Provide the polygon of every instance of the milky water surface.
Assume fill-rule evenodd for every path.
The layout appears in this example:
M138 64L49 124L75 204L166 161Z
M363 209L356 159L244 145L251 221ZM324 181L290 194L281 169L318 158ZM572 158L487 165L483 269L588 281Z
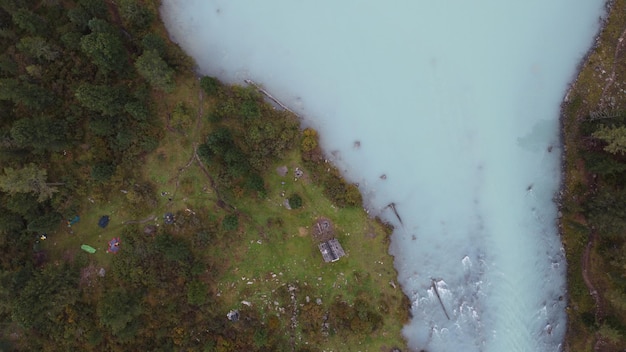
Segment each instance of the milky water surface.
M163 0L162 14L172 38L197 60L200 72L217 76L228 82L242 84L245 78L259 83L303 117L305 124L320 129L323 147L352 181L359 183L371 212L379 213L396 225L391 247L402 288L412 301L413 320L403 329L411 349L434 351L559 351L565 331L565 262L556 227L556 207L553 198L559 187L561 146L558 136L559 105L578 63L592 42L603 7L602 0L450 0L446 1L320 0ZM387 205L394 202L399 217Z

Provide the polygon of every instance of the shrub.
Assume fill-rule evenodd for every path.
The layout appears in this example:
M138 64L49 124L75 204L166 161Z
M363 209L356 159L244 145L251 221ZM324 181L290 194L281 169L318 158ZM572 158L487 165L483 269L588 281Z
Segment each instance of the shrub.
M172 127L178 130L183 130L188 128L192 126L193 121L190 109L183 102L179 102L175 107L171 115L170 124Z
M293 209L297 209L301 207L302 207L302 198L297 194L292 194L288 199L289 202L289 206Z
M187 300L189 304L194 305L203 305L206 301L208 288L206 284L200 281L194 280L188 285L187 290Z
M109 163L97 163L92 167L91 175L94 180L98 182L103 182L108 180L112 176L115 171L115 167Z
M211 96L216 95L220 86L220 82L216 78L207 76L205 76L200 79L200 85L201 87L207 95Z
M238 215L234 214L229 214L224 217L224 218L222 222L222 227L224 231L233 231L237 229L239 225Z
M265 197L266 195L266 191L264 181L262 177L258 174L256 173L252 173L247 177L246 182L246 188L257 193L259 197Z

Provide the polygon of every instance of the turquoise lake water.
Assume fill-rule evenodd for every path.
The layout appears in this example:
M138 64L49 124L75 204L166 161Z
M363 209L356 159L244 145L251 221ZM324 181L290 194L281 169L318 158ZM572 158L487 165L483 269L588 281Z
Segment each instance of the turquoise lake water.
M349 179L360 184L369 212L382 215L396 226L390 247L404 292L411 298L413 318L403 331L412 350L445 351L560 351L566 326L566 264L556 225L557 209L554 199L559 187L561 147L558 132L559 107L580 60L593 42L605 4L600 0L485 0L413 1L351 0L337 1L285 0L163 0L162 14L172 38L196 59L201 73L217 76L230 83L244 84L243 79L253 79L303 117L303 124L320 130L323 147ZM394 202L402 224L387 205ZM435 285L447 312L436 298Z

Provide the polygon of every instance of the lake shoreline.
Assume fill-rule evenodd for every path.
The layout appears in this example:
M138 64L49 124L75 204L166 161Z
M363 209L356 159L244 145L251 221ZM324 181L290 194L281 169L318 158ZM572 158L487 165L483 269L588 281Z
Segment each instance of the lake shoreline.
M413 325L403 329L415 349L457 349L453 345L479 348L485 341L497 351L512 346L560 346L566 326L565 300L555 304L558 314L547 313L547 321L556 317L557 330L538 342L531 334L544 328L545 317L533 319L538 309L546 308L543 292L564 293L566 285L563 266L533 260L537 243L525 234L549 231L550 236L540 238L551 259L562 261L557 222L555 195L559 192L559 154L550 147L557 147L557 110L581 57L589 47L604 11L604 0L562 10L563 5L518 5L526 13L541 13L541 21L525 32L526 21L517 17L513 23L502 18L511 8L495 5L475 31L462 36L442 30L442 46L425 37L431 28L441 24L426 13L449 13L447 6L407 5L397 9L378 2L337 29L331 22L315 31L296 15L314 18L320 6L273 3L260 8L230 4L191 3L187 11L173 3L168 19L176 37L202 63L200 72L243 86L244 78L252 78L297 111L323 135L324 149L334 156L346 179L362 184L366 208L385 213L385 219L399 227L390 247L404 291L412 301ZM446 278L442 299L453 307L462 301L462 312L445 317L438 302L430 298L430 277ZM479 337L505 323L512 324L528 334ZM464 25L471 6L460 2L449 21ZM501 57L489 51L496 42L519 43ZM468 49L473 35L491 39L471 46L473 55L460 58L456 49ZM395 57L392 67L373 72L367 63L386 63L385 57ZM390 20L387 34L370 25L371 19ZM384 207L394 201L399 205L404 224ZM267 27L267 17L283 11L292 14ZM379 87L396 82L396 92L383 97ZM397 37L401 33L413 33L413 46ZM391 154L401 158L405 154L416 161L404 163L390 159ZM512 307L503 315L491 314L503 304ZM546 129L544 108L550 107L550 129ZM344 58L333 55L347 50L346 42L354 52ZM356 38L377 38L371 45L363 45ZM396 26L403 18L420 26ZM511 248L525 250L514 256L503 254ZM237 38L243 22L248 30L243 38ZM504 196L511 206L505 210L499 206ZM546 284L546 290L532 290L539 281ZM537 269L522 273L514 268L529 268L534 264ZM547 162L550 166L550 175L540 173ZM340 14L351 12L350 8L337 7ZM482 286L482 275L494 280ZM319 20L327 19L327 13L319 11ZM504 78L513 85L500 88ZM537 272L545 273L548 280L540 280ZM414 21L416 14L424 16L423 21ZM199 30L204 23L212 24L203 31ZM508 171L516 168L521 170L509 176ZM444 260L447 255L462 262ZM456 322L463 323L459 329L452 329ZM438 135L451 136L448 143ZM489 301L481 299L483 293L489 294ZM505 278L520 277L512 283ZM503 147L494 152L493 144ZM487 271L492 263L499 267ZM531 134L522 135L531 126ZM385 136L396 136L392 142ZM511 131L510 137L500 132Z
M579 223L580 211L575 207L580 207L583 200L586 196L587 188L577 190L576 186L585 185L587 176L584 170L578 170L581 160L576 138L578 134L578 125L583 115L577 105L582 103L576 99L585 99L577 96L581 78L584 71L588 69L592 55L604 45L603 38L604 32L609 24L616 0L607 0L604 5L605 13L601 18L599 27L591 45L579 62L571 82L566 89L559 113L559 137L561 148L560 188L555 195L555 200L558 210L557 221L559 237L565 251L567 270L567 288L565 295L568 301L567 308L567 326L562 348L567 352L583 348L591 347L591 340L596 339L591 332L589 336L582 337L583 332L580 327L581 322L573 316L582 304L579 297L574 294L580 290L581 279L583 279L589 295L594 297L597 310L597 297L594 293L595 289L586 278L586 274L588 263L588 252L593 242L592 236L590 232L583 247L579 243L583 234L572 227L572 222Z

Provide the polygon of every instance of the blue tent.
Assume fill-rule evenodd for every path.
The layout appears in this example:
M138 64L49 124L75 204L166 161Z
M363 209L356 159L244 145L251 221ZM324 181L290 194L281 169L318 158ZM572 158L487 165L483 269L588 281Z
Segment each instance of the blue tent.
M118 237L111 239L108 243L108 247L107 252L116 254L119 250L120 241L119 237Z
M109 221L109 216L105 215L106 216L102 216L99 221L98 224L101 228L105 228L108 225Z
M75 224L76 223L80 221L80 218L77 214L73 219L69 220L68 221L68 225L70 225L70 226Z

